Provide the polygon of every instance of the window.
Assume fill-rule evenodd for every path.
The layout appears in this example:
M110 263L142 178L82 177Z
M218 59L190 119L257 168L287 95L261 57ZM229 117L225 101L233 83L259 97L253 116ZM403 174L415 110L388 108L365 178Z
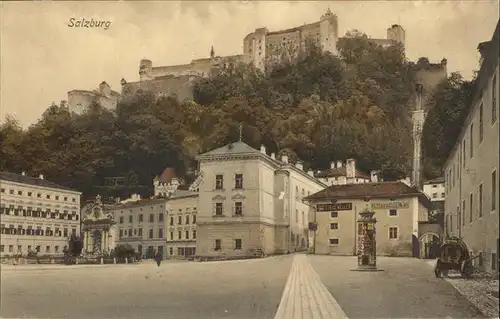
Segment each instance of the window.
M193 230L193 232L192 236L193 234L192 238L195 239L196 239L196 230Z
M462 144L463 155L462 157L463 161L462 163L464 168L465 168L466 162L466 147L465 143L466 145L465 137Z
M17 193L18 195L22 195L22 191L18 191Z
M483 201L483 185L481 184L479 185L478 194L478 213L479 217L482 217Z
M222 216L223 212L223 204L221 203L216 203L215 210L215 215L218 216Z
M174 225L174 217L170 217L170 225Z
M196 224L196 215L193 215L193 218L192 223L195 224Z
M68 235L68 229L66 228L64 228L63 237L67 237ZM38 233L38 230L37 231Z
M329 240L329 244L332 245L338 245L339 243L339 239L337 238L330 238Z
M14 190L12 188L10 191L9 189L9 194L13 195L14 194Z
M221 249L221 241L220 239L216 239L215 242L214 250L216 251L220 251Z
M389 239L398 239L398 228L396 227L389 227Z
M128 233L128 237L132 237L133 233L133 229L131 228L129 228Z
M330 223L330 229L338 229L338 223Z
M396 209L393 209L389 210L389 216L397 216L397 211Z
M182 231L178 231L178 240L181 240L182 238Z
M432 193L432 198L437 198L437 193Z
M149 217L149 222L154 222L154 214L150 214Z
M4 252L5 248L5 246L4 245L0 245L0 252Z
M466 212L466 203L464 199L462 202L462 217L461 215L462 222L462 226L465 226Z
M41 198L41 193L37 193L37 198Z
M164 220L164 214L163 213L159 213L158 216L158 220L159 222L163 222Z
M133 221L133 216L131 215L129 215L129 223L132 223Z
M496 108L496 103L497 95L496 97L497 91L497 87L496 83L497 83L496 75L495 75L492 81L492 104L491 102L492 110L492 124L494 124L495 123L497 119Z
M140 228L138 230L138 236L142 238L143 234L143 230L144 229Z
M185 238L188 239L189 239L189 231L185 231Z
M484 136L483 118L483 105L482 102L479 108L479 143L482 143Z
M469 222L472 222L473 218L473 195L474 194L470 193L469 198L469 210L470 208L469 215Z
M236 239L234 240L235 242L235 250L241 250L242 248L242 240L240 239Z
M1 188L0 191L1 193L5 193L5 188Z
M338 212L337 211L333 211L332 213L331 211L331 217L333 218L337 218L338 216Z
M170 232L170 240L174 240L174 232Z
M474 157L473 156L474 147L473 142L473 124L471 124L470 129L470 158Z
M215 188L218 189L223 189L223 175L219 174L217 175L216 176L216 183Z
M182 225L182 216L178 216L178 225Z
M120 224L123 224L124 222L124 218L122 215L120 218Z
M158 231L158 238L162 239L163 237L163 228L159 228Z
M241 202L235 202L235 215L237 216L241 216L243 211L243 203Z
M441 194L442 199L443 198L445 197L445 193L443 191Z
M69 199L66 197L64 197L64 201L67 201Z
M235 174L235 189L242 189L243 187L243 175L241 174Z
M190 223L190 218L189 217L191 216L187 215L185 219L185 223L188 224Z
M497 190L495 189L497 188L496 181L497 177L496 176L496 170L492 172L491 179L491 211L492 211L496 210L497 206L496 197Z
M497 270L497 265L498 261L497 259L497 255L496 253L492 253L491 256L491 269L493 270Z
M149 237L151 240L154 236L154 231L155 230L151 229L149 231Z
M143 222L143 214L139 214L139 222Z

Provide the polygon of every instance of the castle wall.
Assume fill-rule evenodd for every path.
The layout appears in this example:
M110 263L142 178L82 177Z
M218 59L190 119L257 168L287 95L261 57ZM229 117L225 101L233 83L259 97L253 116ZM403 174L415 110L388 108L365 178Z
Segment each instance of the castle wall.
M110 90L110 96L104 96L97 92L82 90L74 90L69 92L68 93L68 108L70 113L81 114L90 106L93 101L97 102L103 107L109 110L115 110L116 106L119 99L119 94Z
M132 82L122 85L122 98L126 98L135 94L138 90L149 91L156 95L170 95L177 96L180 101L193 99L193 89L195 81L200 77L192 76L181 76L177 77L165 77L152 80L136 82Z

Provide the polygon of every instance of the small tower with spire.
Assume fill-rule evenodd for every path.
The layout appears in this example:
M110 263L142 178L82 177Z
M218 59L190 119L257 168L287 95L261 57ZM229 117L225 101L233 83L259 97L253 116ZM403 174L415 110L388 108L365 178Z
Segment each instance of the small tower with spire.
M210 55L212 59L216 56L215 55L213 45L211 47Z

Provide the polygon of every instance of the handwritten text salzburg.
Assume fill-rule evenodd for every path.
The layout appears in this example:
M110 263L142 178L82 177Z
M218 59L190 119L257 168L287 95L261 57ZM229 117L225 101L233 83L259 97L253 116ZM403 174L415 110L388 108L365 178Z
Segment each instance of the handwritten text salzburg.
M111 25L111 21L99 20L81 18L82 19L70 18L69 20L68 27L75 28L102 28L106 31Z

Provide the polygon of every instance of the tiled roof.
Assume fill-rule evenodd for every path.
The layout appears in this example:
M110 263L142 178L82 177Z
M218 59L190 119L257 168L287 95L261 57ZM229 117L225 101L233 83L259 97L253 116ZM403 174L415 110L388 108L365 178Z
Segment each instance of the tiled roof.
M169 168L165 168L165 169L159 177L158 181L159 180L161 182L169 183L172 179L176 177L175 169L171 167L167 167Z
M432 179L425 182L424 184L437 184L444 183L445 181L444 177L439 177Z
M0 180L8 181L18 183L26 184L43 187L71 191L81 193L76 190L66 187L44 179L41 179L37 177L25 176L18 174L8 172L0 171Z
M313 175L318 178L334 177L347 176L347 169L344 165L343 167L333 168L321 171ZM371 177L364 173L357 170L356 169L355 177L357 178L370 179L370 178Z
M239 141L234 143L230 143L224 146L210 151L199 155L197 156L204 156L202 157L209 156L229 155L246 154L260 154L260 151L255 149L243 142Z
M187 190L181 190L177 189L176 191L172 193L169 197L169 199L174 199L190 197L198 196L198 193Z
M329 198L334 198L338 199L342 198L346 199L369 198L388 198L402 196L409 196L413 195L418 197L427 207L431 207L431 203L427 196L413 187L411 187L400 181L388 181L390 182L371 183L336 185L331 186L323 190L309 196L304 199L307 200L317 200Z
M108 209L112 210L123 209L134 207L151 205L164 203L168 200L165 198L154 198L152 199L148 198L146 199L142 199L132 202L128 202L121 204L109 205Z

